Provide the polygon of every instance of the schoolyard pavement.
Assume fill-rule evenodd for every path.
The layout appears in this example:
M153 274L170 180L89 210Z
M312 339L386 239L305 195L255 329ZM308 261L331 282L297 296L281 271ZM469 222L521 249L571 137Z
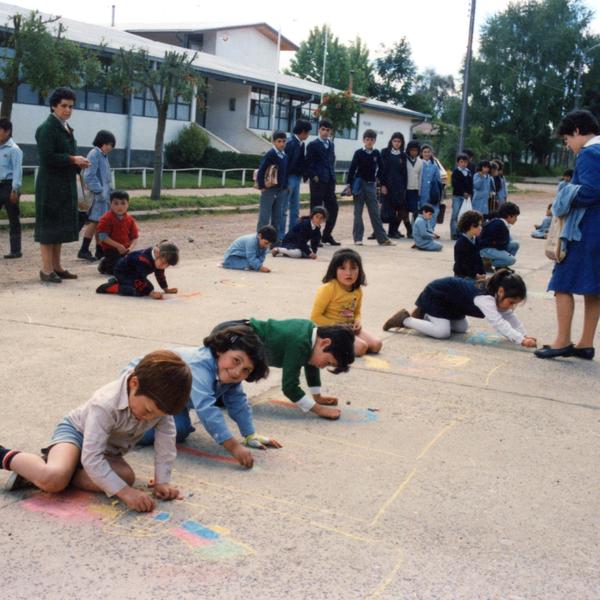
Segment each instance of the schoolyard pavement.
M599 363L574 360L540 361L529 351L499 338L484 321L472 319L468 333L441 342L413 333L382 333L380 324L401 306L409 308L426 282L452 272L452 249L444 224L444 250L437 254L414 251L406 239L393 248L380 248L370 242L361 249L369 282L365 289L364 328L384 336L382 353L358 359L349 374L323 376L327 391L339 397L343 417L336 423L303 416L281 395L277 369L265 383L247 385L258 432L276 437L284 446L281 450L255 451L255 469L244 471L200 427L180 449L172 481L182 489L183 501L159 502L153 514L135 514L111 498L74 491L54 496L31 490L21 493L0 492L0 538L3 547L0 597L15 599L178 598L396 599L463 598L534 599L597 598L600 587L599 453L600 435ZM33 452L45 445L58 420L102 385L115 378L130 359L157 348L200 344L213 325L225 319L306 317L333 248L325 247L317 261L267 258L272 274L226 271L218 267L217 251L186 260L166 274L180 293L163 301L97 296L93 291L101 281L92 265L81 266L79 280L52 287L33 281L0 290L0 322L2 410L0 444ZM533 223L540 220L546 200L527 204L513 234L523 243L517 266L526 280L530 297L517 311L530 333L546 344L554 330L554 299L545 290L552 265L543 257L542 242L527 237ZM143 487L152 475L153 451L145 448L127 455ZM575 334L580 330L581 305L578 301Z

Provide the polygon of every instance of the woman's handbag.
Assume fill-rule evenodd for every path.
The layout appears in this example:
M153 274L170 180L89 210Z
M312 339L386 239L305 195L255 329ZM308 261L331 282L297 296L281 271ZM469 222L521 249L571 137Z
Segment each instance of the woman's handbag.
M82 176L78 174L77 178L78 178L79 185L77 186L78 206L79 211L87 213L90 209L93 203L94 195L84 184Z
M567 255L566 246L560 236L562 232L566 218L566 215L561 217L553 216L546 240L545 245L545 253L546 257L555 262L560 263Z
M264 188L267 189L274 187L278 185L278 168L276 164L271 164L266 168L264 178ZM253 173L254 188L259 190L258 180L257 178L259 169L255 169Z
M442 202L439 206L439 210L436 221L437 224L443 224L446 210L446 205Z

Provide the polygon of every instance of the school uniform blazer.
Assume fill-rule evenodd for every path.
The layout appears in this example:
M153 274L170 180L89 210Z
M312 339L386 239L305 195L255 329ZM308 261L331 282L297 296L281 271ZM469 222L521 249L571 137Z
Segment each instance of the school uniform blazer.
M311 222L310 218L304 217L293 226L285 236L282 243L283 247L290 249L300 249L304 257L309 256L311 252L316 254L318 250L318 246L321 240L321 231L320 227L313 228Z
M474 278L479 274L484 274L485 270L482 259L480 255L480 245L479 238L475 238L472 242L465 234L460 234L454 246L454 274L458 277L465 277Z
M500 250L506 250L507 247L510 240L510 231L503 219L498 218L494 218L483 226L482 232L480 238L481 249L490 248L494 248Z
M283 157L280 157L275 149L271 148L264 156L260 164L257 174L257 184L261 190L265 189L265 176L267 168L271 165L277 166L277 186L268 189L283 189L287 188L288 162L288 156L284 153Z
M313 180L317 176L320 183L326 183L335 182L335 161L336 161L334 144L330 141L327 149L318 137L307 145L306 154L306 169L309 179Z
M286 143L284 151L288 157L288 175L304 176L305 172L305 144L298 139L294 134Z
M453 196L463 196L467 194L472 197L473 193L473 179L471 173L465 176L460 169L456 168L452 171L451 181L453 192Z

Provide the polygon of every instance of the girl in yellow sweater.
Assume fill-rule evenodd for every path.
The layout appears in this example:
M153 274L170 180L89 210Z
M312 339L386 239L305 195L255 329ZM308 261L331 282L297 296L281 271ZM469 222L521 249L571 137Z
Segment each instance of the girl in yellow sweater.
M327 271L317 292L312 309L311 320L319 326L342 324L352 324L355 335L355 341L354 348L356 356L361 356L368 352L378 353L382 347L382 342L363 329L361 325L361 315L362 293L361 286L366 285L366 277L364 272L360 255L352 249L342 249L335 252L328 267Z

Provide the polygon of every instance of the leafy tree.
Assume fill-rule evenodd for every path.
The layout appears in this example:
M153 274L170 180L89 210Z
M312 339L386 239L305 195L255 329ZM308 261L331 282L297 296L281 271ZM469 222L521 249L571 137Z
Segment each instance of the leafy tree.
M169 106L178 96L190 102L203 87L203 83L197 71L193 69L192 64L196 55L191 56L183 52L166 52L162 60L154 60L144 49L121 49L114 58L111 70L111 86L120 88L124 94L128 95L132 92L145 93L155 104L157 111L157 122L155 138L153 179L151 199L160 200L163 163L163 154L164 136Z
M529 0L523 3L511 3L506 10L489 18L481 29L479 55L472 64L470 124L482 127L482 144L489 146L495 136L501 135L508 145L511 162L515 162L524 154L531 152L538 163L543 163L556 144L553 138L553 130L564 113L572 109L578 62L578 47L590 47L595 39L588 32L593 13L579 0Z
M54 88L60 85L78 88L95 81L101 72L101 65L95 53L82 49L79 45L64 38L66 28L58 21L60 17L44 18L36 11L32 11L28 15L16 14L8 18L5 32L1 34L0 63L0 86L3 96L0 116L10 118L18 87L21 83L27 83L44 97Z
M435 118L440 118L445 109L449 99L456 96L456 91L454 79L452 75L445 76L438 74L434 69L428 69L416 76L412 93L406 102L406 107L431 115Z
M391 47L384 50L384 55L376 59L374 65L375 77L371 87L371 95L380 100L397 104L405 104L411 93L416 73L416 68L411 56L410 42L404 37Z
M372 67L370 63L368 49L359 36L348 45L344 45L331 31L327 25L311 29L308 39L302 42L291 63L287 73L304 79L318 83L322 82L325 46L325 42L327 38L327 54L325 68L325 85L340 90L348 89L350 70L354 71L353 89L356 93L364 94L368 92L372 78Z
M356 115L361 112L361 108L359 100L348 91L336 93L332 92L324 95L318 109L314 113L320 119L327 119L331 121L333 128L333 134L340 131L353 127L356 122Z

